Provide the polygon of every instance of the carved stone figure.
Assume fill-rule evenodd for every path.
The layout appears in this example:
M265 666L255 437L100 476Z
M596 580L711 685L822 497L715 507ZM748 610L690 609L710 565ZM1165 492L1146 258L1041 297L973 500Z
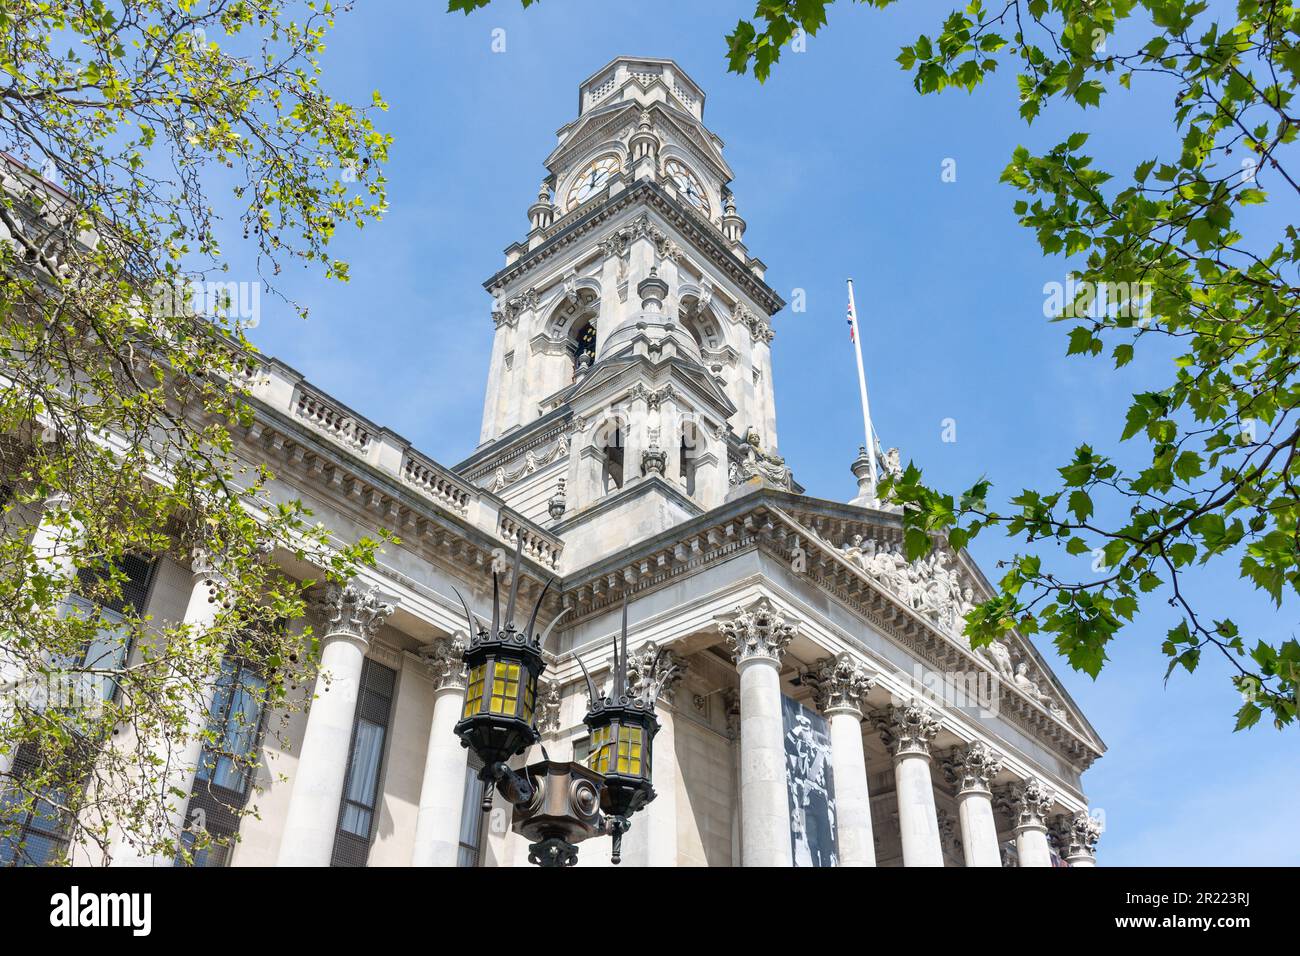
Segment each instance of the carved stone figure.
M1012 661L1010 650L1005 641L1001 640L996 640L987 645L987 649L998 672L1006 680L1014 682L1015 678L1015 671Z
M740 484L756 477L765 483L788 491L792 486L791 471L786 465L783 457L763 451L758 433L751 427L746 433L740 461L733 461L729 467L729 479L731 484Z

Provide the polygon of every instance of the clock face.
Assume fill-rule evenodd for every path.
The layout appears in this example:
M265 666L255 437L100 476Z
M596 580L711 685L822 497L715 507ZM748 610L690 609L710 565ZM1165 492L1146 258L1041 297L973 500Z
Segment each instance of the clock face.
M707 216L710 211L709 200L700 181L690 169L676 159L669 159L664 166L665 174L673 182L681 196Z
M607 155L595 159L584 168L570 187L566 202L566 211L573 209L605 188L611 176L619 170L619 161L615 156Z

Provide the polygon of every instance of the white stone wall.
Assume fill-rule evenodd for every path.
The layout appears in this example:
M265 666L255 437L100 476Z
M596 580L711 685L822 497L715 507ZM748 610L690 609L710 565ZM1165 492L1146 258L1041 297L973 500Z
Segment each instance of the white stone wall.
M736 803L734 764L734 745L723 732L683 713L675 722L675 750L679 768L676 798L678 827L678 866L716 866L739 865L739 860L733 859L733 826ZM683 702L684 709L691 706L688 700Z

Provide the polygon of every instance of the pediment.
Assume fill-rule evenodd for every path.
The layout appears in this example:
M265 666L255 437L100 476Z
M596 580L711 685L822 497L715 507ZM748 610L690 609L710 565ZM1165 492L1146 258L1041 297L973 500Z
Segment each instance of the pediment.
M725 183L734 178L734 174L724 158L715 141L702 124L689 115L675 111L665 111L663 121L665 126L670 127L673 132L703 155L705 159L716 167L716 171Z
M725 423L737 410L720 385L694 362L676 358L655 364L641 356L624 354L603 360L595 365L582 380L549 397L545 403L548 407L569 406L576 410L582 408L584 396L601 394L610 384L626 378L634 389L640 383L648 398L661 396L665 390L676 390L704 403Z
M545 165L552 169L571 152L582 152L590 145L589 141L614 138L610 134L629 122L635 122L641 110L640 105L632 101L623 101L609 104L590 111L575 121L565 134L563 140L546 158Z
M702 124L692 116L673 106L657 103L647 108L634 101L624 100L593 109L575 121L563 135L563 140L546 158L545 165L554 171L557 166L567 162L571 153L583 158L594 142L618 138L620 129L630 123L637 124L643 109L648 109L655 117L655 122L668 132L696 150L713 166L725 183L735 177L713 138Z
M807 532L810 541L829 550L857 571L870 585L927 622L961 649L964 655L993 671L1002 682L1013 688L1056 721L1101 743L1079 710L1034 646L1017 631L987 647L973 649L963 633L964 617L974 605L996 595L968 554L941 544L928 558L909 562L904 555L901 526L895 516L869 509L837 504L835 517L792 509L788 517Z

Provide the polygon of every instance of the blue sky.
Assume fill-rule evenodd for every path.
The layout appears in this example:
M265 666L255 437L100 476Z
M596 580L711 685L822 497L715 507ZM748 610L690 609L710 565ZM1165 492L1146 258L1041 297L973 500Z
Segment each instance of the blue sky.
M723 37L753 2L548 2L523 13L514 2L499 1L470 17L443 13L440 4L370 3L341 18L325 60L328 86L336 96L364 102L377 87L392 106L383 124L396 138L388 173L392 210L382 223L340 238L336 251L354 267L349 285L327 284L315 273L290 272L282 287L312 311L306 324L268 300L254 341L345 402L449 465L471 452L477 439L492 331L483 280L503 265L502 248L521 237L556 130L576 114L578 82L617 54L672 57L707 91L705 121L724 139L749 248L769 265L768 281L788 299L795 288L806 290L807 312L777 315L774 354L780 450L811 495L844 501L856 492L848 467L862 438L856 375L843 317L845 276L855 277L874 418L882 439L922 466L932 483L955 490L986 474L999 501L1025 487L1048 485L1079 441L1114 447L1130 392L1162 383L1165 367L1139 362L1117 374L1106 361L1065 358L1065 327L1043 319L1044 283L1065 279L1066 263L1046 259L1010 211L1015 195L996 181L1015 146L1048 147L1075 130L1089 131L1100 163L1125 173L1172 142L1167 90L1141 89L1105 101L1103 113L1060 106L1030 129L1020 121L1010 72L972 94L920 97L894 61L899 47L939 24L949 4L909 4L883 12L838 3L824 32L801 54L787 54L767 84L725 73ZM1300 773L1295 730L1231 733L1238 700L1223 663L1207 656L1197 676L1175 675L1165 687L1159 645L1174 613L1157 599L1111 648L1111 661L1096 682L1071 670L1049 644L1041 648L1111 749L1084 778L1091 802L1106 813L1102 864L1300 864ZM1296 633L1295 605L1276 611L1223 566L1193 582L1210 616L1233 615L1247 635L1280 641ZM986 537L971 548L990 576L1015 549L1007 539ZM1277 202L1258 210L1251 227L1274 232L1289 213ZM946 418L955 419L957 442L940 440ZM495 28L505 29L505 53L490 50ZM956 182L940 179L944 160L956 160Z

